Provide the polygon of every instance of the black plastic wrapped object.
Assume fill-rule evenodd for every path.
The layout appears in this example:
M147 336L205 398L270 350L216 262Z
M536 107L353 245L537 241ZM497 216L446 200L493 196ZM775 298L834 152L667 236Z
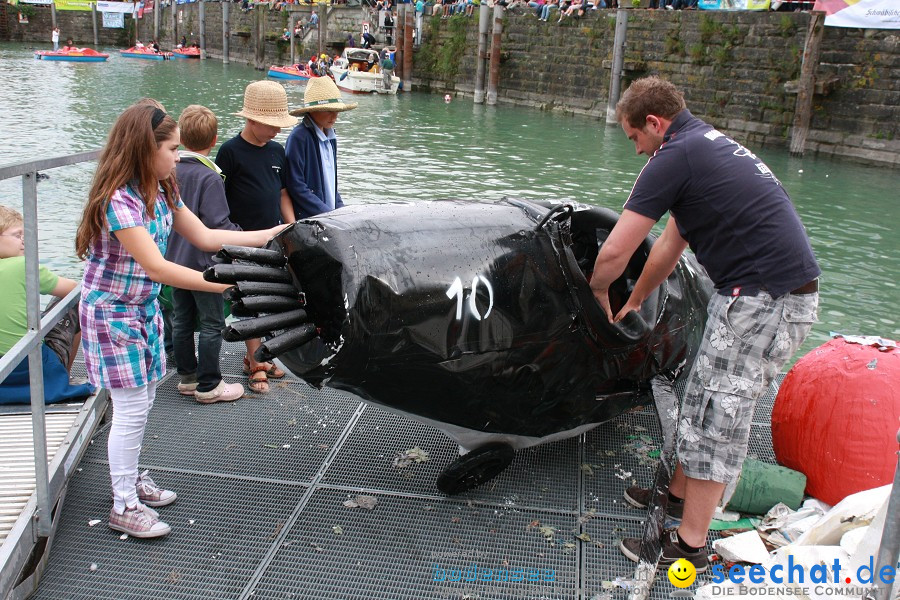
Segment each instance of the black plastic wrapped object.
M283 254L273 250L240 246L226 245L216 253L216 257L224 262L232 262L236 260L248 261L262 265L267 265L277 267L281 267L286 264L286 260Z
M231 311L235 316L240 317L255 316L262 313L273 313L284 312L297 309L300 304L298 299L285 296L270 295L242 296L238 298L232 299Z
M307 312L301 308L292 311L268 315L261 317L232 322L223 330L222 334L224 339L231 342L259 338L272 332L297 327L307 322Z
M279 283L248 281L238 281L227 293L226 299L233 301L247 296L268 295L274 295L288 297L295 300L299 300L298 290L290 283Z
M297 348L309 342L318 334L315 326L309 323L305 323L288 330L263 342L256 354L256 359L263 362L268 361L286 352Z
M260 265L248 263L220 263L207 268L203 274L204 280L219 283L235 283L246 280L258 282L283 283L290 283L291 279L287 271L281 268Z
M640 313L610 325L587 284L599 247L619 217L614 211L581 205L506 199L498 202L446 201L355 205L299 222L276 237L270 249L283 251L295 286L305 294L307 319L321 334L310 342L275 355L293 372L314 385L330 385L439 427L469 449L492 436L518 447L571 435L635 406L638 394L653 376L678 369L700 343L711 285L692 255L686 253L669 279L644 302ZM625 274L610 288L614 313L623 305L645 261L654 238L648 238L630 261Z

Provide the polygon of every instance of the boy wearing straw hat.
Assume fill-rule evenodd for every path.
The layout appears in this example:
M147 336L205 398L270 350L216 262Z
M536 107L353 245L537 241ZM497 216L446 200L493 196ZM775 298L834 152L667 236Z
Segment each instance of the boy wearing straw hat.
M288 223L343 207L337 184L337 144L334 126L340 112L357 108L357 103L345 103L335 82L329 77L312 78L307 85L302 106L289 113L296 116L303 115L303 120L291 133L286 143L287 165L287 189L291 202L282 206L282 219Z
M274 140L283 127L292 127L298 123L288 112L287 94L281 84L273 81L256 81L246 86L242 111L234 114L247 120L240 134L222 144L216 158L216 163L222 172L231 221L246 231L273 227L281 222L282 206L291 202L286 190L286 162L284 148ZM244 359L245 371L249 378L249 388L256 393L268 393L268 378L284 377L284 372L271 363L257 363L253 356L260 343L260 339L246 340L247 354Z

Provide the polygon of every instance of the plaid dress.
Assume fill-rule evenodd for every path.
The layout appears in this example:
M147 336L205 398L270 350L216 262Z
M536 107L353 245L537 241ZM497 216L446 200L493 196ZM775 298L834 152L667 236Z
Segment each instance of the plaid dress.
M107 229L103 230L90 247L84 273L80 317L84 355L89 379L94 386L120 389L140 387L161 379L166 367L162 336L162 315L157 298L162 285L152 280L112 233L119 230L139 226L146 228L164 256L173 222L173 213L166 204L161 187L156 200L155 215L151 218L137 189L130 184L120 188L113 194L106 212ZM176 205L180 209L184 204L177 198Z

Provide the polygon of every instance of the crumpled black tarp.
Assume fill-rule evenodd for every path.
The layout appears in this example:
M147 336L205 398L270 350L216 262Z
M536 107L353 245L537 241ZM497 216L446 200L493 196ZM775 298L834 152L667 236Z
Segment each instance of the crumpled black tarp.
M271 248L283 250L295 285L305 294L308 318L321 332L317 340L278 356L290 370L310 383L346 390L372 402L438 422L478 431L540 437L607 420L635 405L637 391L647 388L650 377L677 369L699 345L712 285L692 256L686 253L669 280L648 298L639 313L611 326L587 286L600 243L618 218L612 210L573 204L574 214L559 211L538 225L558 203L505 199L499 202L443 201L355 205L299 222L278 236ZM644 263L653 238L648 238L610 291L614 312L623 304Z

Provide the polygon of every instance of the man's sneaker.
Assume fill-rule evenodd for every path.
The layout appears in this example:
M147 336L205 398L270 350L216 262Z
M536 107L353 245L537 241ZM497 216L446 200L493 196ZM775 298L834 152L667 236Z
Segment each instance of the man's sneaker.
M708 558L705 547L701 548L695 552L687 552L682 549L678 542L677 528L664 531L661 540L662 551L658 563L658 568L667 568L680 559L684 559L690 562L695 568L697 573L704 573L708 568ZM620 550L626 557L635 562L640 562L641 538L626 538L620 541Z
M631 486L625 490L623 496L628 503L636 508L645 509L649 506L655 494L651 489L635 486ZM675 519L681 519L683 514L684 501L682 500L676 502L670 499L667 504L666 513L668 517Z
M109 528L123 532L133 537L144 538L160 537L169 534L172 528L167 524L159 520L158 515L152 510L139 503L136 507L126 508L124 513L120 515L111 509L109 520Z
M191 396L195 395L196 389L198 385L195 377L190 379L186 378L182 378L181 382L178 383L177 388L178 392L183 395Z
M152 479L148 475L149 471L146 470L139 474L136 484L137 495L140 502L150 507L159 507L168 505L174 502L177 498L177 493L159 488Z
M244 395L244 389L242 385L235 383L227 384L223 381L221 381L214 389L207 392L194 392L194 398L198 403L209 404L219 402L229 402L234 401L240 398Z

